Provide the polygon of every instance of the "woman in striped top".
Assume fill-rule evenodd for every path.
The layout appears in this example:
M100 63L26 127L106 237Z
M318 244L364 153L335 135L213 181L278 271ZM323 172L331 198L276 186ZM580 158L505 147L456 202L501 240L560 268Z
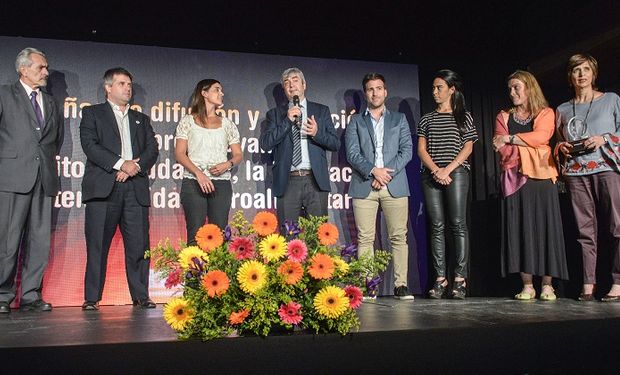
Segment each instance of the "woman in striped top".
M478 139L471 114L466 111L461 79L455 72L448 70L440 70L435 76L433 83L433 97L437 105L436 110L423 116L418 127L418 154L422 162L422 181L426 204L427 213L431 227L431 249L436 277L434 285L429 292L429 298L439 299L447 296L448 281L446 277L445 235L444 231L446 222L449 228L456 257L452 290L452 298L464 299L466 294L466 286L469 239L466 218L468 196L470 181L469 174L470 166L467 160L473 149L473 143Z

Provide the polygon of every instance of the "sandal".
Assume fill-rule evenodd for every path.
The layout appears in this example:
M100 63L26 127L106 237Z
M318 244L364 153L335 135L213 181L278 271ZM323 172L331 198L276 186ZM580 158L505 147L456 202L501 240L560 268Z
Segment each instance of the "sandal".
M460 281L455 281L453 287L452 294L454 299L464 300L466 297L466 293L467 291L466 287L466 283L465 279Z
M435 282L432 289L428 291L429 298L434 299L439 299L444 298L446 290L448 284L446 279L442 279L444 280L439 280L435 281Z
M554 289L551 285L547 284L542 286L541 291L540 297L539 297L541 301L555 301L557 298L556 294L554 293Z
M536 292L532 284L527 284L526 286L525 284L521 292L515 295L514 298L518 300L527 301L535 299L536 295Z

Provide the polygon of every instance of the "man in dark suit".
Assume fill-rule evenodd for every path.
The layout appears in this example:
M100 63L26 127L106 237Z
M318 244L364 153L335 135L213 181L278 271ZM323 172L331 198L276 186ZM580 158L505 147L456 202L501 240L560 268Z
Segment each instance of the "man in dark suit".
M83 199L86 204L85 215L85 233L87 249L87 261L85 279L85 300L82 306L83 310L97 310L104 288L108 253L112 239L119 224L124 243L126 273L133 305L144 308L156 308L148 295L149 275L149 260L144 258L144 253L149 247L149 215L150 197L148 172L158 159L158 149L149 117L129 108L132 95L132 75L124 68L114 68L106 71L103 78L107 102L83 108L80 130L80 137L83 150L87 158L85 172L82 183Z
M51 231L52 197L57 195L59 188L58 172L55 158L60 149L64 133L63 118L51 96L40 89L46 86L49 73L45 53L33 48L27 48L18 53L15 65L20 78L15 84L0 86L0 177L0 207L2 211L0 218L0 314L10 313L10 304L15 297L16 291L15 279L21 242L24 253L22 260L20 310L50 311L53 306L42 299L41 290L43 275L49 258Z
M282 73L282 86L289 103L269 110L266 116L267 123L260 137L260 145L263 150L273 152L273 194L278 198L277 215L281 225L286 221L296 223L304 210L307 215L320 216L328 216L328 194L330 190L330 184L326 151L337 151L340 145L328 106L308 101L305 97L306 83L303 73L297 68L289 68Z
M384 76L377 73L369 73L363 78L362 83L367 104L366 112L352 116L345 133L345 142L347 150L347 159L353 170L348 194L353 197L353 209L358 235L358 253L360 257L374 257L373 248L378 208L382 209L385 219L394 261L394 274L395 280L394 297L403 300L414 300L407 287L408 267L408 254L407 235L409 186L405 167L412 158L413 146L409 125L404 114L389 111L384 104L388 94Z

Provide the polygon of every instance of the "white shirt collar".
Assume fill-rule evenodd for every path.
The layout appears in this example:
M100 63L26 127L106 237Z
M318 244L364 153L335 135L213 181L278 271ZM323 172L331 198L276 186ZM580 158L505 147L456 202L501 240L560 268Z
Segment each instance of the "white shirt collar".
M383 109L382 109L380 118L384 116L388 111L386 106L383 106ZM370 115L370 111L368 107L367 107L364 113L366 116Z
M26 91L28 97L30 98L31 94L33 91L37 92L37 97L39 97L40 93L40 89L38 88L35 90L34 90L20 79L19 81L22 85Z
M123 116L127 114L130 106L127 104L124 111L121 110L120 106L117 105L109 100L106 101L111 105L111 106L113 110L122 114Z

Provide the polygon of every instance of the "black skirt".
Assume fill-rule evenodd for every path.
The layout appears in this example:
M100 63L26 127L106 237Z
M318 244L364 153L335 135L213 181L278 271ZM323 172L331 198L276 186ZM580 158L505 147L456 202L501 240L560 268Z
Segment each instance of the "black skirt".
M568 281L568 273L565 252L565 247L561 215L557 188L550 179L541 180L529 179L518 191L502 200L501 208L502 214L501 238L502 266L502 276L512 273L522 272L539 276L550 276Z

